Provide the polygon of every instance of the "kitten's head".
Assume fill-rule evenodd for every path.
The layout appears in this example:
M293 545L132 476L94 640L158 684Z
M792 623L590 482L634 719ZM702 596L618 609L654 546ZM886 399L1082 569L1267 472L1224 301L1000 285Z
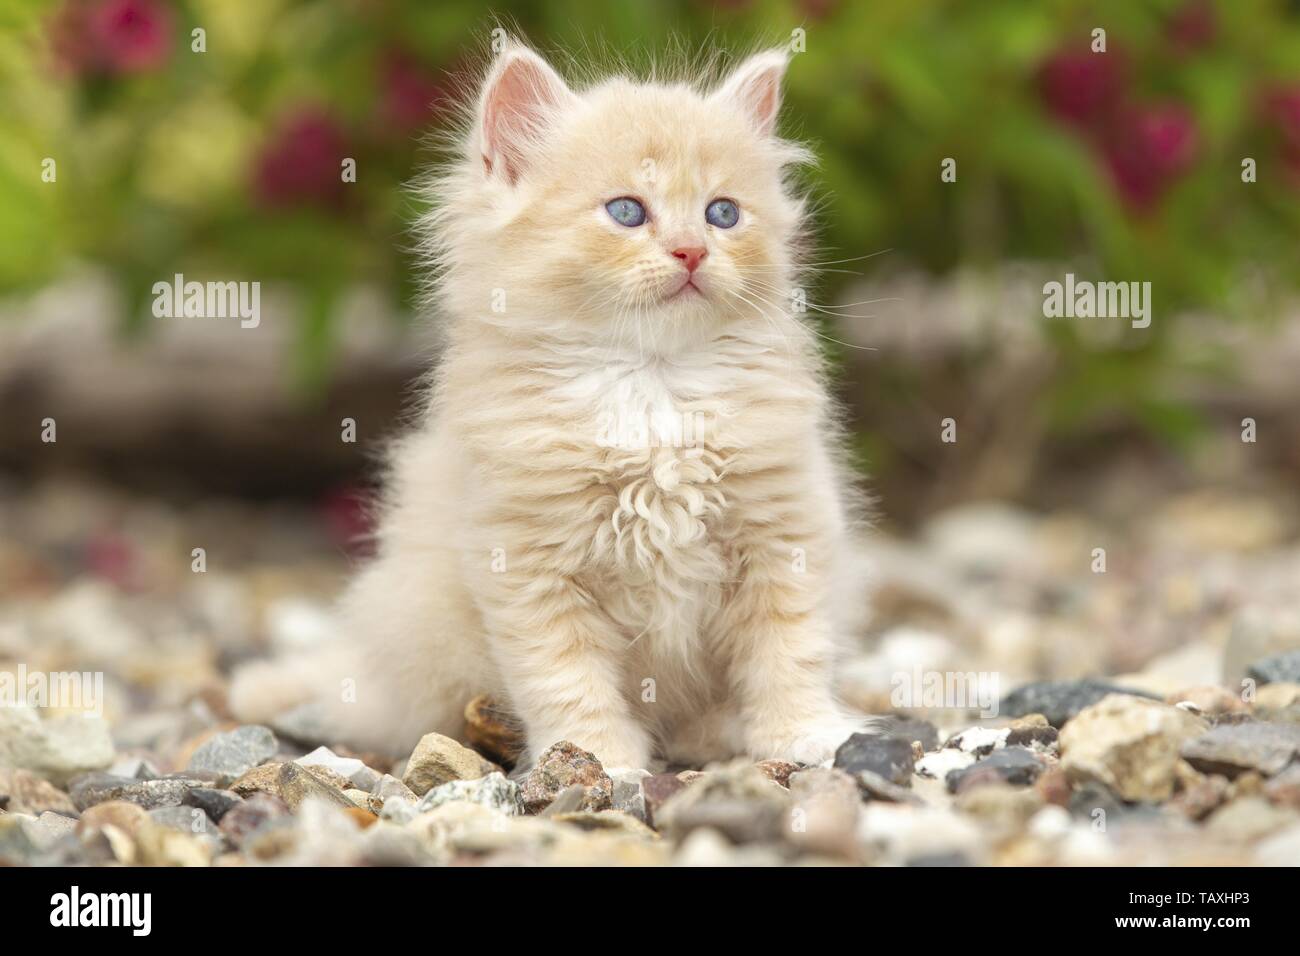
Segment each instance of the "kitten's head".
M535 52L513 45L497 57L481 87L461 154L448 174L436 182L431 233L444 296L455 314L476 316L515 330L529 326L604 343L667 351L715 332L726 322L765 323L764 313L784 302L804 211L803 202L785 180L788 166L810 159L806 150L775 135L786 56L783 52L763 52L744 61L721 83L706 91L687 84L639 83L618 76L575 91Z

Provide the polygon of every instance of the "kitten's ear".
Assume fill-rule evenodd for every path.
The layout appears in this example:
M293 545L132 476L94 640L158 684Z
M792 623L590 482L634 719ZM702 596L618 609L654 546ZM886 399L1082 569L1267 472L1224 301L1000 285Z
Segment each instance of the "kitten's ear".
M762 135L767 136L774 132L781 101L781 85L789 60L787 52L778 48L753 55L740 64L713 95L718 100L727 102L742 112Z
M526 166L530 154L558 113L575 99L563 80L542 58L525 47L513 44L500 54L485 81L479 102L478 117L479 145L485 170L489 176L499 175L512 185L518 181Z

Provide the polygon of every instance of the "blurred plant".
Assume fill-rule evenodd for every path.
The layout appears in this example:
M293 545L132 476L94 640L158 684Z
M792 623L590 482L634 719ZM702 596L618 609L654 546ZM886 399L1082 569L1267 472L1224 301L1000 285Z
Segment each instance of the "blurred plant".
M1151 280L1161 316L1138 351L1115 366L1148 377L1180 307L1197 306L1243 315L1260 311L1260 300L1243 294L1244 278L1263 276L1278 297L1300 278L1300 7L1284 0L1243 4L1202 0L946 0L855 3L832 0L639 0L597 6L583 0L515 0L497 6L537 45L580 61L609 52L645 63L657 51L700 43L744 50L755 41L785 43L796 26L806 30L806 47L790 71L786 130L812 141L822 162L811 183L825 199L819 229L829 260L894 250L865 264L864 272L915 263L935 271L1014 259L1083 260L1110 278ZM148 323L147 289L173 272L289 282L303 291L301 375L319 382L328 368L336 303L353 283L379 284L404 304L413 302L420 277L407 237L417 206L403 189L422 165L418 141L442 122L452 73L473 65L493 25L477 0L267 0L234 4L221 0L12 0L0 49L0 289L39 286L77 259L100 261L125 282L128 322ZM1059 334L1069 395L1079 381L1100 379L1077 338ZM821 297L830 300L850 277L828 271ZM40 179L45 156L58 160L58 188ZM344 157L356 160L357 182L342 184L338 172ZM1089 39L1097 26L1107 30L1107 53L1093 53ZM957 183L939 181L944 157L957 159ZM1260 182L1242 183L1241 162L1256 159ZM191 51L191 30L207 31L207 52Z

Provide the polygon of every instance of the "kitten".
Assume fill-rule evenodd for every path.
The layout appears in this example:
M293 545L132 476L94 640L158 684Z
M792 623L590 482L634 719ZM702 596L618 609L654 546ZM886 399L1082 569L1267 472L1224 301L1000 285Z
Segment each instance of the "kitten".
M831 694L836 640L849 632L866 599L852 542L857 510L839 454L819 351L810 330L786 310L806 210L785 174L811 154L775 134L786 57L778 51L753 55L713 91L613 78L576 92L536 53L514 44L496 58L482 86L460 155L433 183L435 210L425 225L449 340L420 426L395 448L377 556L354 582L340 604L343 643L310 666L254 665L237 676L231 703L243 719L263 719L312 693L334 700L341 680L352 679L356 697L330 706L339 734L355 746L406 753L424 732L460 733L464 704L477 692L494 692L520 717L527 739L524 766L560 739L591 751L608 767L647 767L655 756L692 763L739 754L818 764L863 723L842 711Z

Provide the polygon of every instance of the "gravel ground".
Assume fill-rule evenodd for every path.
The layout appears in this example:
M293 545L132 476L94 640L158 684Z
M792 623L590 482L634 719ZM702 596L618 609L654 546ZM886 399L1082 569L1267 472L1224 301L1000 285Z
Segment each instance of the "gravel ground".
M250 657L311 646L329 634L328 603L356 558L343 545L358 528L344 498L317 509L218 502L180 508L70 484L0 494L0 571L0 688L32 687L33 674L102 673L102 717L48 707L0 706L0 864L248 865L471 864L773 865L792 864L1300 864L1300 544L1293 501L1201 490L1159 499L1161 505L1107 524L1077 513L1032 514L1001 504L967 506L935 516L911 537L876 536L873 628L844 667L842 693L864 712L892 715L880 734L847 739L830 766L800 767L775 761L692 768L608 769L569 742L557 742L530 773L514 772L515 733L495 702L481 697L468 707L465 740L429 735L402 761L350 750L287 719L273 727L239 726L225 708L225 688L232 665Z

